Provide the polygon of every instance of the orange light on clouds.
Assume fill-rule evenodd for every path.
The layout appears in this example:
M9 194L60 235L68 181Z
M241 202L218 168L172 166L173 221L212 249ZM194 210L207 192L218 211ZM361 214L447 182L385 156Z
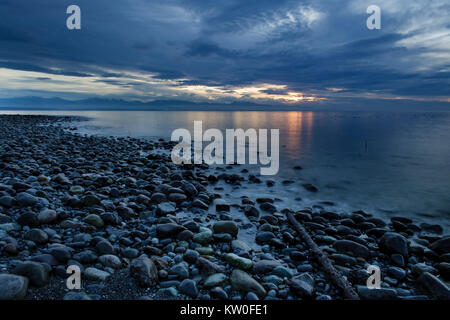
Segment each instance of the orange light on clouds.
M177 98L192 98L197 101L204 99L217 102L226 101L247 101L259 103L268 103L293 104L301 102L313 102L328 99L314 95L308 95L299 91L290 90L287 85L264 83L245 86L214 86L185 84L186 79L161 79L152 74L136 72L127 72L115 70L104 70L110 73L119 73L120 76L106 78L100 75L85 77L49 74L41 72L26 71L0 68L0 89L8 90L24 88L32 90L72 93L79 93L91 95L118 96L124 95L132 96L136 99L143 101L151 101L158 97ZM45 77L46 81L38 80Z
M283 103L311 102L314 101L324 100L326 99L314 96L308 96L300 92L288 90L287 85L267 84L258 84L260 85L233 87L225 87L198 85L186 85L177 87L177 90L188 92L212 100L224 98L247 99L263 101L275 101ZM280 93L270 93L270 91L276 92Z

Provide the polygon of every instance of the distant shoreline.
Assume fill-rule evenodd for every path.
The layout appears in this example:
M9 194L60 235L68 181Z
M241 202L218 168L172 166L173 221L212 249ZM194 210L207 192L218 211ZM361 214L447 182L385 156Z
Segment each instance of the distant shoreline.
M176 112L190 112L188 111L197 112L303 112L344 113L450 113L450 110L411 110L401 109L397 110L373 109L362 110L360 109L342 109L338 110L330 109L304 108L282 106L284 107L279 107L267 109L262 109L257 107L249 108L231 108L227 107L217 108L204 107L204 108L199 107L193 108L182 107L160 108L156 107L152 108L95 108L91 107L81 108L68 108L64 107L58 108L34 108L30 107L26 108L8 108L0 107L0 112L57 112L86 111L90 112L101 111L129 111L133 112L140 111Z

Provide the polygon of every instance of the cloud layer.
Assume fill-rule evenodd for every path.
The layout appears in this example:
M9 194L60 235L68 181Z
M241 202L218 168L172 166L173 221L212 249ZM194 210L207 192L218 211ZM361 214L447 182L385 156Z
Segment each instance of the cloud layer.
M41 0L37 3L24 0L3 0L0 4L0 11L5 13L0 21L0 95L5 97L32 95L73 99L100 96L147 101L158 99L182 99L192 101L248 101L264 103L303 103L353 98L388 99L408 99L428 101L450 101L450 31L448 19L450 15L450 3L445 0L402 0L396 1L378 0L382 15L382 30L367 30L366 25L366 8L373 3L363 0L318 0L314 1L264 0L183 1L179 0L153 1L145 0L101 1L93 0L65 1ZM71 30L66 29L66 8L72 4L80 5L82 17L82 30Z

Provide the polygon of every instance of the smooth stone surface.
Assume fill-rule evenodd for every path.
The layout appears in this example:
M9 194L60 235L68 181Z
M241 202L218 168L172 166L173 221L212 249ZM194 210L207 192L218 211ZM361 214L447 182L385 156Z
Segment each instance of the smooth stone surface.
M176 235L185 229L181 226L177 224L173 223L166 223L168 224L163 224L157 225L156 230L158 236L164 239L165 238L175 237Z
M63 300L93 300L84 292L69 291L63 298Z
M191 297L192 298L196 298L198 294L198 290L195 281L194 281L190 279L184 279L179 286L179 288L180 292L185 294Z
M35 205L40 200L34 196L28 193L24 192L23 192L16 195L15 199L19 205L20 206L24 207L31 206Z
M230 280L233 288L239 291L249 292L253 292L261 298L265 297L267 293L261 284L260 284L247 273L239 269L235 269L232 273Z
M130 276L136 279L141 287L152 287L158 283L158 271L153 261L147 257L143 256L135 259L131 262L130 269Z
M445 237L441 239L436 241L431 244L430 249L437 252L439 254L443 254L450 253L450 237Z
M397 299L397 295L395 290L393 289L384 288L376 289L370 289L366 286L357 286L357 290L359 295L361 299L368 300L393 300Z
M349 240L337 240L333 245L334 248L338 251L345 254L349 253L354 256L359 257L366 259L369 257L369 249L365 246L356 242Z
M253 270L254 272L259 274L264 273L268 273L272 271L275 268L281 265L279 261L275 260L261 260L254 264Z
M227 276L225 274L221 273L217 273L209 276L206 278L203 284L204 287L208 288L215 287L220 285L225 281L227 280Z
M249 259L241 257L233 253L230 253L225 256L225 260L231 265L235 267L239 268L243 270L248 270L252 268L253 266L253 262Z
M13 270L13 273L19 275L27 277L29 280L31 285L39 287L45 286L49 281L49 274L47 270L43 264L37 262L29 261L19 263Z
M215 223L213 227L214 233L227 233L234 237L236 237L238 235L239 229L237 225L234 221L219 221Z
M46 243L48 240L48 235L43 230L39 229L32 229L25 233L25 238L34 242L40 244Z
M181 263L175 265L170 268L169 273L176 275L182 279L188 278L189 276L189 272L185 265Z
M416 276L417 277L426 272L431 273L436 273L436 269L435 268L424 263L417 263L411 267L412 274Z
M89 267L84 271L84 275L87 279L95 281L106 281L106 280L111 274L107 272L93 267Z
M314 292L314 287L305 281L298 279L294 278L289 281L289 285L294 294L303 298L309 298L313 296Z
M120 258L114 255L110 254L106 254L99 257L99 261L102 265L115 269L120 269L122 265L121 262Z
M6 274L0 274L0 300L20 300L25 298L27 292L29 280L25 277L20 276L16 275Z
M405 257L409 256L408 255L408 248L407 241L405 237L399 234L391 232L387 232L381 237L379 245L381 250L388 253L396 253L400 254Z
M93 226L98 227L103 227L104 225L104 223L100 216L95 214L89 214L91 215L86 216L84 220L84 222Z
M433 275L427 272L424 272L418 279L417 281L421 286L425 288L434 296L438 299L445 300L450 300L450 289L439 279Z
M40 224L51 224L55 223L58 217L57 213L53 210L45 209L38 214L38 220Z

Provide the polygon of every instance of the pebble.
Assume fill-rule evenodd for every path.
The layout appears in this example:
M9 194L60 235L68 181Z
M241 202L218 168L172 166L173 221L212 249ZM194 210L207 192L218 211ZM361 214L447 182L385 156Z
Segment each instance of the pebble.
M382 237L379 244L381 250L388 253L395 253L400 254L404 257L408 257L408 247L407 242L405 237L397 233L390 232L386 232Z
M198 294L198 290L195 281L188 279L184 279L179 286L179 289L181 293L183 293L192 298L196 298Z
M96 214L91 214L87 216L86 216L84 220L86 223L96 227L103 227L104 225L104 223L100 216Z
M219 287L215 287L209 291L211 297L215 299L223 300L227 300L228 299L228 295L227 294L223 289Z
M48 240L48 235L43 230L39 229L31 229L30 231L26 232L24 237L27 239L39 244L42 244L47 242Z
M169 274L173 274L177 276L182 279L188 278L189 276L189 272L185 265L183 263L179 263L170 268L169 273Z
M25 207L32 206L36 204L40 200L34 196L30 194L25 192L20 192L15 198L15 199L20 206Z
M296 295L303 298L310 298L313 296L314 292L314 287L307 282L300 279L294 278L289 281L289 285L292 292Z
M232 221L218 221L220 222L216 222L213 227L214 233L226 233L231 235L231 236L235 237L238 235L239 229L236 223Z
M27 277L29 280L31 285L39 287L45 286L49 281L49 273L46 267L42 264L37 262L31 261L24 261L26 262L21 262L13 269L12 273L15 274Z
M55 223L58 217L56 211L48 209L44 209L39 213L37 217L40 224L51 224Z
M25 277L9 274L0 274L0 300L20 300L24 299L27 293L29 280Z
M431 274L428 272L423 272L417 281L420 285L427 289L430 293L438 299L445 300L450 300L450 290L447 285L446 285L439 279L435 276Z
M431 244L430 249L431 249L439 254L445 254L450 253L450 237L445 237L436 241Z
M135 259L131 262L130 269L130 276L136 279L141 287L152 287L158 283L158 271L153 261L147 257L143 256Z
M166 238L174 237L179 233L184 230L185 230L184 227L174 223L167 223L165 224L161 224L156 227L156 231L159 237L163 239Z
M115 269L119 269L123 266L122 265L120 258L114 255L110 254L106 254L99 257L99 262L106 267L109 267Z
M357 286L357 291L362 300L393 300L397 299L397 295L395 290L393 289L385 288L375 289L371 289L366 286Z
M265 297L267 293L261 284L260 284L247 273L238 269L233 270L230 280L233 288L234 289L239 291L250 292L254 292L257 296L261 298Z
M255 263L253 270L255 273L259 274L268 273L275 269L276 267L280 266L280 262L279 262L276 260L262 260Z
M64 295L63 300L93 300L84 292L71 291Z
M95 248L100 255L109 254L113 254L114 252L114 248L112 244L107 240L100 240L95 246Z
M354 256L359 257L361 257L367 259L369 256L369 249L365 246L359 243L349 240L337 240L333 245L334 248L338 251L344 253L349 253Z
M110 277L111 274L107 272L96 268L90 267L84 271L84 277L85 277L90 280L97 281L106 281L108 277Z
M204 282L203 285L204 287L209 288L218 286L222 284L227 280L227 276L225 274L221 273L216 273L218 274L213 274L207 277Z
M252 268L253 267L253 263L252 260L242 257L239 256L233 253L229 253L225 256L225 260L231 265L235 267L239 268L243 270L248 270Z

